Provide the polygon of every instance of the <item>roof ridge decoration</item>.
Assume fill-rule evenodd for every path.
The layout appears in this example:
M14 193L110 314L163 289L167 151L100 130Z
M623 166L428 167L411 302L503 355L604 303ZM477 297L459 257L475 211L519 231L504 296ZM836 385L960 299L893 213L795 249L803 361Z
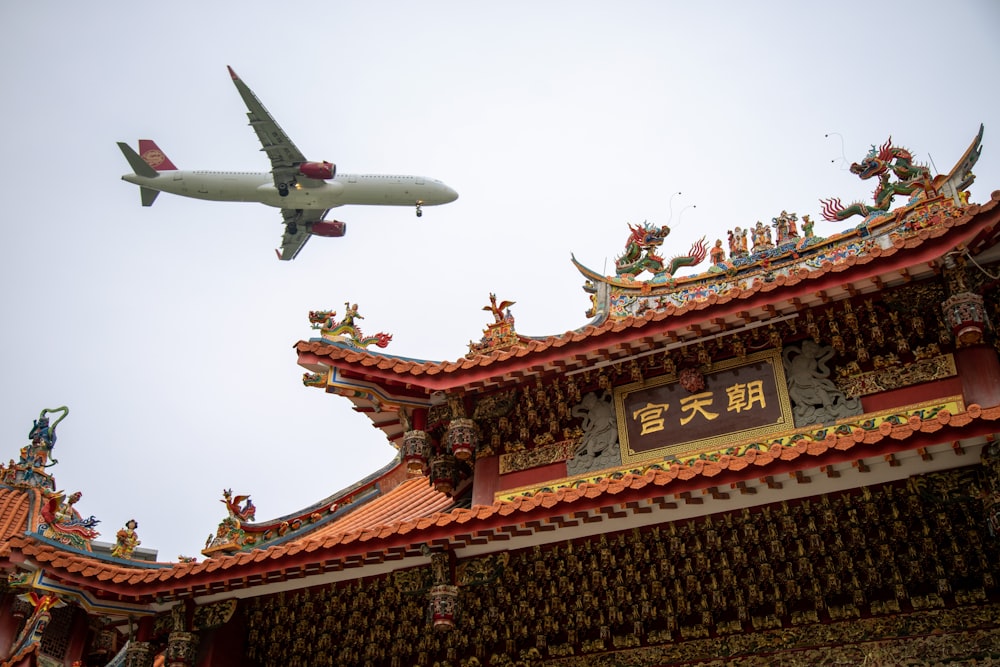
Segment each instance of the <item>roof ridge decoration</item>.
M252 522L255 518L256 508L249 495L243 495L233 496L231 489L223 489L223 499L219 500L226 505L228 516L220 522L214 537L210 534L202 553L206 556L210 556L218 552L232 552L242 548L246 535L242 527L243 522Z
M647 271L654 275L654 279L661 278L672 279L673 274L680 268L686 266L695 266L705 259L708 252L704 236L693 244L687 255L674 256L668 263L655 252L670 233L670 228L666 225L657 228L645 221L640 225L634 226L628 222L630 234L626 241L625 250L615 260L617 276L627 275L635 276Z
M815 236L812 217L784 210L767 225L760 220L751 228L736 227L728 232L729 256L726 260L722 239L718 239L708 254L711 264L705 272L674 279L672 272L681 266L694 266L704 258L704 246L699 240L692 247L688 264L674 259L669 270L663 270L663 260L653 250L661 246L670 229L664 225L658 228L645 221L641 226L628 225L631 231L624 253L616 259L616 276L605 276L570 258L585 278L584 291L590 295L591 307L585 314L596 327L609 319L620 320L729 294L738 294L758 283L780 283L828 264L884 251L898 242L962 216L969 205L967 188L975 181L972 171L982 152L983 125L970 145L949 173L931 177L926 167L914 164L910 151L893 145L891 139L850 168L863 179L879 176L874 205L857 202L844 208L836 198L821 200L825 220L842 221L859 214L865 219L855 227L827 237ZM910 196L907 204L890 212L889 208L896 194ZM644 269L654 273L650 280L636 279Z
M7 467L0 464L0 483L17 488L38 488L51 492L55 492L55 480L44 470L59 462L51 455L56 441L56 427L68 415L69 409L65 406L51 409L43 409L30 430L28 436L30 440L29 444L21 448L18 463L11 459ZM62 415L51 425L48 414L58 412Z
M78 490L67 497L66 491L57 491L54 477L45 470L59 462L52 455L56 439L56 427L70 413L67 406L60 407L42 410L29 431L29 444L21 448L18 463L11 459L7 466L0 465L0 484L19 489L37 489L42 495L43 503L40 509L41 520L36 529L29 525L28 530L35 530L43 536L68 546L90 552L90 542L101 534L94 527L100 522L94 516L84 519L73 505L83 496ZM60 413L59 417L51 424L48 414Z
M343 342L350 346L364 349L373 344L384 349L392 339L392 335L384 332L378 332L374 336L366 337L354 321L364 319L358 312L358 305L345 302L345 316L339 321L335 319L337 314L334 310L309 311L309 320L313 329L320 331L321 339L333 342Z
M482 308L482 310L491 312L495 319L494 323L488 324L479 343L468 342L469 351L465 356L469 358L479 355L512 348L522 344L523 338L515 331L514 317L509 308L517 302L504 300L498 304L495 293L489 293L490 304Z

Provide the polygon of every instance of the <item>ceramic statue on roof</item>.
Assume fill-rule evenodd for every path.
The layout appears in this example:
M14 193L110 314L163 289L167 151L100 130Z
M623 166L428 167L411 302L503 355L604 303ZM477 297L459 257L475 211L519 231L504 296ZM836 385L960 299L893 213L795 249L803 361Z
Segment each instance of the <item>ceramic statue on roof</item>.
M55 491L54 479L44 470L59 462L51 456L56 439L56 427L68 414L68 408L64 406L58 408L42 410L29 432L29 444L21 448L18 462L11 460L6 467L0 465L0 482L10 486L43 488L51 492ZM63 413L54 423L50 423L48 413Z
M878 150L874 144L861 163L853 163L849 170L864 181L877 176L879 183L874 193L874 205L858 201L848 206L843 206L838 198L822 199L824 219L831 221L840 221L855 215L867 216L874 212L883 213L888 211L896 195L910 195L918 190L927 191L930 187L929 171L926 166L916 164L913 160L913 156L907 149L893 145L891 136ZM890 180L894 174L897 181Z
M364 318L359 314L358 305L345 302L345 316L341 319L336 321L337 312L332 310L309 311L309 319L313 329L319 330L323 339L335 342L342 342L354 347L365 348L374 345L384 349L392 339L392 335L381 331L372 336L366 337L355 322Z
M251 522L255 519L256 509L249 495L241 495L233 496L231 489L224 489L222 503L226 505L228 516L220 522L215 535L209 534L203 554L210 555L217 551L225 552L238 550L243 547L246 536L243 526L243 522Z
M101 534L94 528L99 522L94 516L84 519L74 506L82 496L82 492L76 491L67 498L65 492L56 492L49 495L46 503L42 506L41 513L45 522L39 526L39 531L45 537L79 549L90 551L90 542Z
M677 270L686 266L695 266L706 258L708 250L703 238L693 244L687 255L676 256L666 263L663 257L659 256L656 252L670 232L670 228L665 225L658 228L645 221L640 225L627 224L630 230L624 251L616 260L616 275L636 276L647 270L655 276L672 277Z
M466 356L470 357L480 354L486 354L495 350L507 349L517 345L522 341L514 328L514 317L509 308L516 302L504 300L497 304L497 296L493 293L489 294L490 303L481 309L493 313L495 321L487 326L479 343L469 342L469 351Z
M114 557L125 559L131 559L135 549L141 542L138 538L136 531L138 524L135 519L131 519L126 522L125 526L116 533L116 543L110 553Z

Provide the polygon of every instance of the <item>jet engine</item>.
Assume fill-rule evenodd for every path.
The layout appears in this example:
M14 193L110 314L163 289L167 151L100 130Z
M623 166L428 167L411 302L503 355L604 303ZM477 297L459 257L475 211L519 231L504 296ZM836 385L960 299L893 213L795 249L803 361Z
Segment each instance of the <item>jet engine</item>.
M346 223L341 221L333 220L324 220L313 223L311 227L311 233L315 235L326 237L343 237L346 233Z
M330 162L324 161L320 162L306 162L299 165L299 173L310 178L321 180L326 180L334 178L336 173L336 165Z

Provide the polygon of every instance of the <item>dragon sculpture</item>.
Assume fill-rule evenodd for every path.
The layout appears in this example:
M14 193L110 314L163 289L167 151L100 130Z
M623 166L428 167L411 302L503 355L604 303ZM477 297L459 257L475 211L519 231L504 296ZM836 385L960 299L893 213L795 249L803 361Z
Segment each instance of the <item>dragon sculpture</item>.
M669 226L664 225L658 228L644 221L641 225L634 226L629 223L630 234L626 242L626 249L616 260L616 272L618 276L626 275L635 276L647 270L657 276L665 275L671 277L679 268L697 265L705 259L708 253L708 248L703 237L692 245L687 255L675 256L667 263L656 252L670 232Z
M358 312L358 304L345 303L346 311L345 315L340 321L336 320L337 312L332 310L309 311L309 318L312 328L321 331L321 336L326 339L343 341L355 347L366 348L373 344L384 349L392 339L392 335L384 332L377 333L367 338L356 324L354 320L365 319Z
M864 181L876 177L880 180L874 192L874 205L858 201L844 207L837 197L819 201L823 206L823 217L829 221L841 221L856 215L866 217L873 213L884 213L888 211L896 194L908 196L918 190L926 191L932 187L928 167L914 163L912 154L907 149L892 145L892 136L879 148L873 145L861 163L853 163L849 170ZM899 181L890 181L893 174Z

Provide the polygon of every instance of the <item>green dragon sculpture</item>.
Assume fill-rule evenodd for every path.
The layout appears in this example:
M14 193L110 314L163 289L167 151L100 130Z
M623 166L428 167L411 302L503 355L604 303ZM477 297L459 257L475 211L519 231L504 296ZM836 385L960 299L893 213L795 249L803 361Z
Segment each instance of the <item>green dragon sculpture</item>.
M858 214L865 217L873 213L888 211L896 194L908 196L919 190L927 191L931 187L930 174L926 166L915 164L911 153L906 149L893 145L891 136L878 150L874 144L861 163L853 163L849 170L864 181L878 176L879 184L874 193L874 205L858 201L844 207L838 198L820 199L823 206L823 217L829 221L841 221ZM898 181L890 181L891 175L895 175Z
M664 225L658 228L644 221L641 225L634 226L629 223L630 234L626 242L626 249L616 260L616 274L620 276L625 275L635 276L647 270L654 275L672 277L677 270L686 266L695 266L706 258L708 251L704 236L693 244L687 255L677 256L667 262L655 252L670 232L669 226Z
M319 329L323 338L334 340L341 340L357 347L366 348L373 344L384 349L392 339L392 335L384 332L377 333L373 336L366 337L354 321L358 319L364 319L358 312L357 304L352 305L347 301L345 317L340 320L336 320L336 311L329 310L309 311L309 320L313 329Z

